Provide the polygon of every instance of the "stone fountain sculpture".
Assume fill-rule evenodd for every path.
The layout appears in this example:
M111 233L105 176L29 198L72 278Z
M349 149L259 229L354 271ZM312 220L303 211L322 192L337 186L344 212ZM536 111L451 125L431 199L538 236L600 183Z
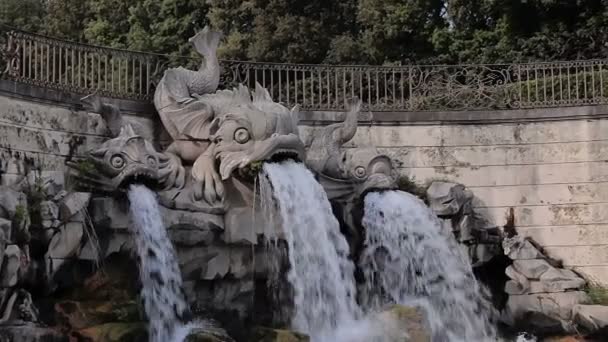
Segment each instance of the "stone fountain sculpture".
M216 54L220 36L206 28L190 40L205 60L198 72L177 67L166 71L155 92L154 103L164 127L173 140L166 149L160 150L124 120L118 108L105 104L95 94L83 98L83 102L105 119L112 138L90 151L86 162L71 163L79 185L99 193L114 193L123 191L133 182L144 183L158 192L160 204L170 212L197 217L198 222L208 220L210 226L221 226L219 241L205 242L205 247L190 248L182 254L197 255L196 259L181 261L186 285L191 278L213 282L215 288L239 302L250 302L251 287L245 284L249 275L266 272L234 256L249 254L260 238L272 239L283 234L265 220L256 201L255 181L263 163L291 159L305 163L315 174L326 191L353 249L360 245L362 233L360 221L363 197L369 191L395 188L396 173L389 158L373 148L350 149L343 146L355 136L361 101L355 99L349 103L345 121L326 127L314 135L310 146L307 150L298 133L298 106L290 109L272 100L268 91L257 83L253 90L241 85L233 89L219 90L219 65ZM168 229L186 224L177 220L166 225ZM219 299L222 305L233 300ZM263 248L258 248L256 253L264 254ZM189 294L190 299L198 294Z
M307 152L298 134L298 106L290 109L272 100L268 91L258 84L253 91L242 85L231 90L218 90L220 69L216 53L221 35L206 28L190 40L204 60L198 72L179 67L167 70L159 83L154 96L154 103L164 127L174 141L162 152L157 152L152 143L139 136L130 125L124 125L118 109L100 102L99 98L93 95L82 100L104 116L114 137L90 153L90 161L96 166L87 172L81 168L78 176L82 183L106 191L119 190L135 179L155 183L163 205L175 209L184 209L224 215L227 242L235 242L229 236L243 236L236 231L250 227L254 203L254 180L262 162L290 158L304 162L317 174L329 197L340 208L337 212L354 234L358 230L353 205L369 190L395 188L396 175L389 157L380 154L374 148L346 149L342 146L355 136L361 101L355 100L348 104L349 109L344 122L328 126L314 136L310 147ZM251 244L256 242L255 233L262 233L263 228L259 227L246 237Z

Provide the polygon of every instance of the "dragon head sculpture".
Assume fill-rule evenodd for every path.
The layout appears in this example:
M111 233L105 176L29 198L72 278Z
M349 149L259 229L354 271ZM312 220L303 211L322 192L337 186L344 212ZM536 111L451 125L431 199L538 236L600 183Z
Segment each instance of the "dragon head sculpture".
M297 126L297 107L290 111L282 105L272 101L267 91L258 84L255 91L251 94L245 86L229 91L221 91L217 94L209 96L230 104L217 107L215 119L211 123L210 129L213 152L213 156L222 180L226 180L233 175L239 177L251 175L251 171L258 162L289 158L304 160L304 146L298 135Z
M126 125L121 128L118 136L104 142L100 147L89 152L86 158L78 162L72 162L68 165L77 171L75 176L79 186L83 188L95 189L97 191L111 192L124 190L129 183L145 183L154 187L183 186L184 170L172 160L172 156L157 152L149 141L136 134L130 125Z
M343 148L344 144L353 138L357 129L357 121L361 102L357 100L348 105L348 111L344 122L330 125L315 133L307 154L307 165L318 173L320 182L324 186L330 200L353 201L364 196L368 192L374 190L383 190L396 188L397 175L389 157L380 153L374 148Z

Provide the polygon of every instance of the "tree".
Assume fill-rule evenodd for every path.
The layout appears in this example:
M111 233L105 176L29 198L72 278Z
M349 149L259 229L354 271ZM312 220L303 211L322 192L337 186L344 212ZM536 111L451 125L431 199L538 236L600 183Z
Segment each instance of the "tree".
M0 25L7 25L8 27L21 29L26 31L35 32L40 31L46 12L46 1L42 0L2 0L0 3Z
M50 0L48 3L48 9L44 25L40 30L46 34L55 37L82 42L86 42L84 30L91 17L90 6L91 0Z

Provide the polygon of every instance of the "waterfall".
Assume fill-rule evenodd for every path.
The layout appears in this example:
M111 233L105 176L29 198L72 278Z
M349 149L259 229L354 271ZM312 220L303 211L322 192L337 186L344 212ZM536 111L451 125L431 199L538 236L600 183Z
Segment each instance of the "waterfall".
M338 326L356 320L360 315L360 310L355 300L354 266L349 257L349 248L347 242L341 233L338 221L334 216L327 196L323 188L315 179L312 173L301 164L289 161L278 164L265 163L260 181L260 190L262 197L273 199L274 203L271 207L277 212L268 214L273 221L279 221L287 241L290 266L288 280L294 291L294 311L292 322L293 328L311 335L312 341L336 341L331 335Z
M141 294L145 310L149 320L149 342L181 342L189 329L183 322L189 314L189 308L186 302L182 287L182 278L173 246L163 225L155 194L144 185L131 185L128 194L133 225L130 229L135 241L137 255L139 262L140 279L143 287Z
M440 221L422 201L410 194L398 191L366 194L363 224L366 231L365 246L359 261L359 265L366 279L365 283L362 287L362 304L366 310L377 310L390 303L396 303L423 307L426 311L434 342L452 342L456 341L477 342L496 341L496 331L490 320L492 313L491 305L483 296L481 288L474 277L471 267L466 261L450 231L443 228Z

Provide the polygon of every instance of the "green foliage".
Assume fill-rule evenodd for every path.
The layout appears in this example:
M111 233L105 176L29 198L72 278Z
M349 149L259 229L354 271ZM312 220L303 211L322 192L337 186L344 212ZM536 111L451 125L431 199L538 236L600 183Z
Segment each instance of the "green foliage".
M608 305L608 288L593 282L590 282L584 289L590 300L591 304L598 305Z
M2 0L0 3L0 25L7 25L11 27L34 32L38 32L43 29L43 19L46 15L46 10L45 5L46 1L42 0Z
M0 4L0 23L28 30L80 41L116 47L176 55L194 54L187 40L207 24L225 33L225 41L219 52L222 58L278 62L364 64L494 63L591 58L605 58L608 51L608 1L604 0L407 0L245 0L2 0ZM170 61L176 65L184 61Z
M96 168L94 162L88 159L83 159L76 162L75 165L76 170L83 175L92 174L95 172Z
M13 220L15 225L20 226L24 221L25 223L27 213L26 210L25 206L24 206L20 204L15 207L15 212Z

